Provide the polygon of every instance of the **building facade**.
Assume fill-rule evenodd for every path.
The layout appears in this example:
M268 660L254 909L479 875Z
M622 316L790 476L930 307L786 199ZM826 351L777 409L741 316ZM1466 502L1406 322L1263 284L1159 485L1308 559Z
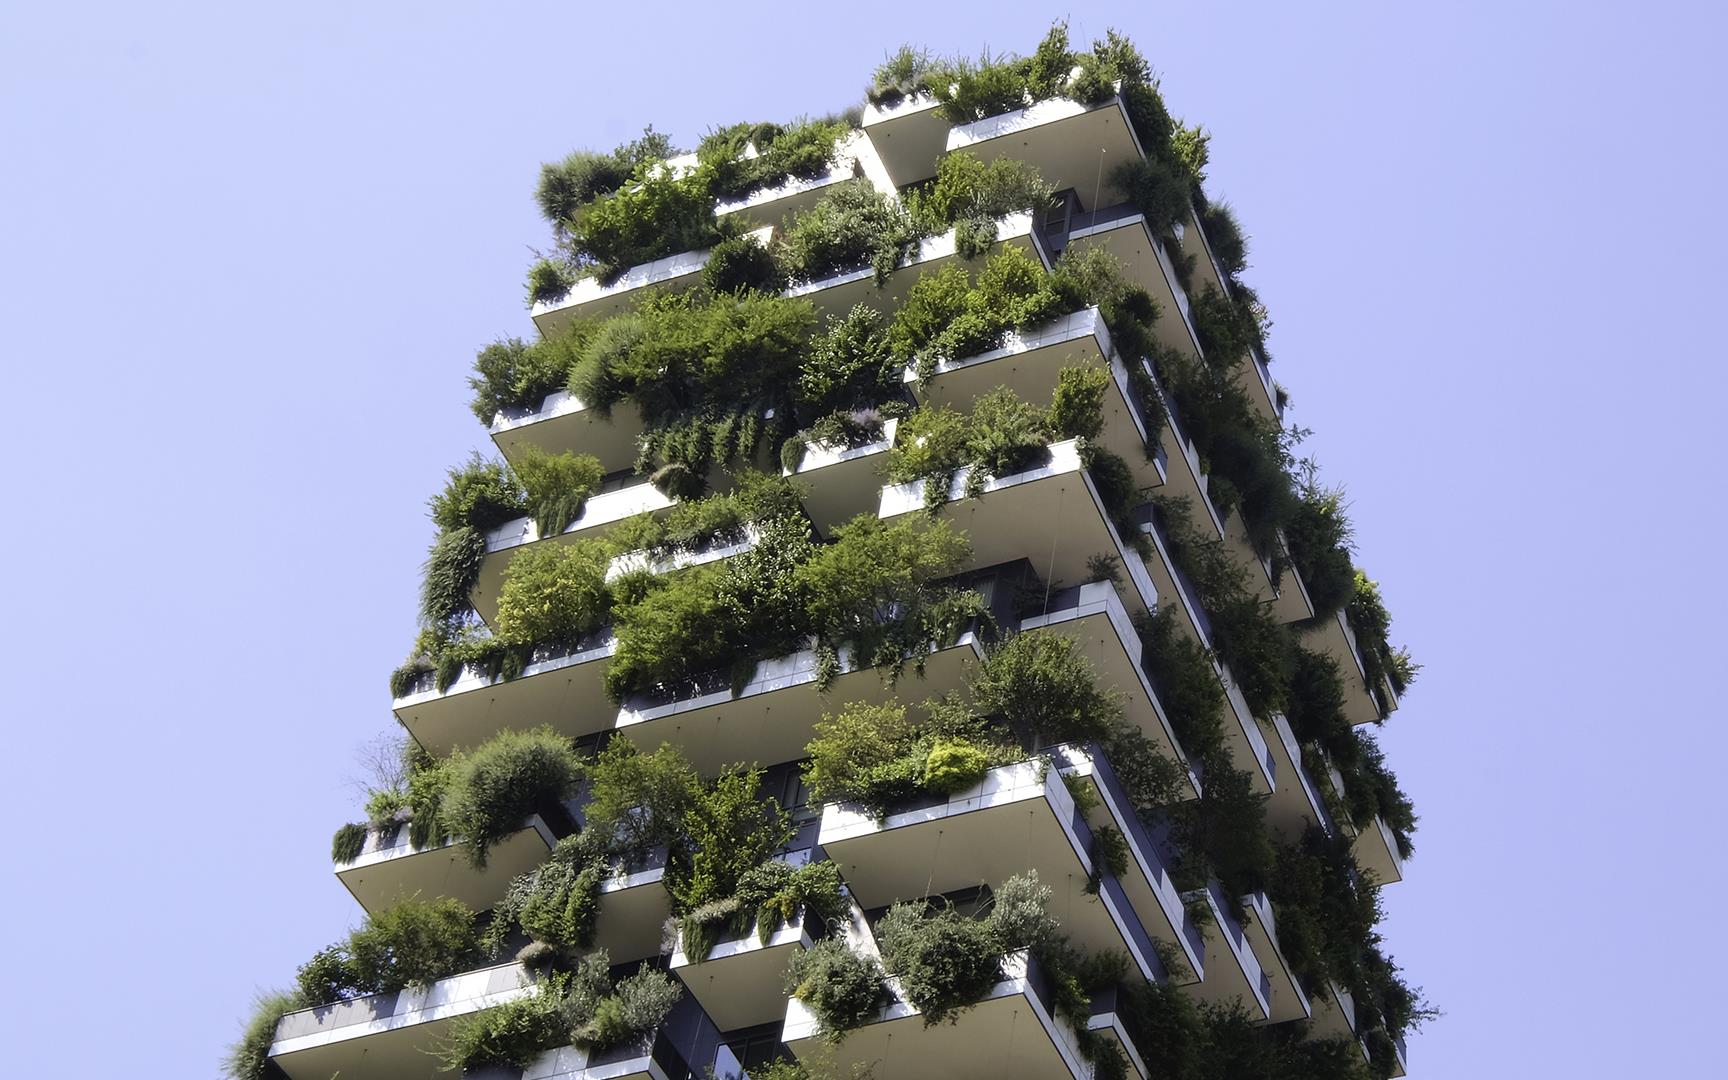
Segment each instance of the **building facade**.
M438 497L415 652L390 681L404 759L332 845L336 876L367 914L363 928L308 961L291 992L265 1000L230 1064L239 1079L707 1077L1385 1077L1405 1074L1404 1034L1426 1014L1377 935L1378 890L1402 879L1416 817L1371 737L1414 675L1370 580L1357 569L1340 501L1294 459L1235 220L1204 192L1205 135L1172 119L1134 46L1116 36L1078 50L1060 26L1026 59L952 63L904 49L879 69L862 110L817 121L723 127L682 155L658 135L544 167L538 194L558 246L529 272L535 338L482 349L470 386L498 456L457 467Z

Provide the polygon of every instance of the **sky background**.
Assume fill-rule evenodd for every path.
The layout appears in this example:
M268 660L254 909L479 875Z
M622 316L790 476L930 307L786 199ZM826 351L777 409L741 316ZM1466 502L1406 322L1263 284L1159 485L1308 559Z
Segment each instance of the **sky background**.
M458 4L4 4L0 20L0 342L12 498L0 534L15 609L4 627L0 814L16 830L0 896L11 974L0 982L0 1040L10 1075L214 1076L257 988L277 986L360 915L329 869L331 830L359 816L354 749L393 725L384 678L411 643L418 566L433 532L422 508L450 465L486 440L464 403L473 350L498 335L529 334L522 273L548 234L530 198L539 163L579 147L607 149L651 123L687 147L713 124L824 113L855 103L881 55L907 38L944 52L1032 48L1061 6L923 3L858 5ZM1210 190L1234 204L1254 242L1249 278L1272 309L1274 364L1329 480L1348 486L1361 553L1424 672L1381 739L1423 819L1407 880L1386 890L1388 948L1445 1015L1410 1042L1413 1077L1700 1075L1720 1069L1723 705L1709 688L1723 672L1722 440L1723 153L1722 16L1702 6L1543 3L1250 5L1071 5L1078 43L1115 24L1135 38L1160 72L1171 109L1213 132Z

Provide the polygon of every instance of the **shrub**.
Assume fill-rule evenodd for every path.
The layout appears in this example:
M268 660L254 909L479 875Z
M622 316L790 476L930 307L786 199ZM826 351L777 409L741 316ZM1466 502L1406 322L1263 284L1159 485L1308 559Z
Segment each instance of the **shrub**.
M568 373L590 328L585 321L577 320L558 336L527 343L518 338L502 339L486 346L477 353L473 375L466 381L473 392L470 407L482 424L489 425L501 414L539 404L545 396L565 386Z
M1102 367L1088 366L1068 366L1058 372L1058 384L1054 392L1048 418L1048 425L1054 435L1062 439L1080 438L1095 439L1101 435L1104 423L1103 406L1106 391L1111 381L1110 372Z
M727 638L721 621L715 585L721 571L713 566L694 567L663 579L656 579L641 598L614 607L614 630L618 643L605 676L606 690L613 700L621 702L632 693L669 690L692 677L708 673L730 659L733 643Z
M910 211L927 232L936 233L951 227L973 223L988 225L993 243L995 221L1009 214L1034 211L1047 207L1054 192L1032 165L1016 158L997 158L987 165L968 152L958 152L938 158L936 177L925 186L909 193Z
M811 803L856 802L882 817L888 804L916 790L922 779L920 762L910 760L919 732L899 703L873 704L857 701L844 707L839 713L826 715L814 725L815 737L805 746L808 759L803 772Z
M955 740L937 740L931 748L925 760L921 782L924 789L943 794L952 794L977 784L984 776L989 766L989 755L984 747L972 743Z
M603 837L592 830L560 840L545 863L513 879L504 897L494 906L484 941L489 952L496 957L513 928L520 928L533 941L550 947L557 954L569 955L592 944L601 885L609 869Z
M544 1052L568 1043L570 1027L561 981L555 977L540 984L535 992L501 1005L494 1006L454 1019L438 1051L444 1070L462 1075L489 1066L523 1070Z
M1227 278L1234 279L1246 269L1249 246L1231 207L1227 203L1209 200L1199 214L1199 220L1214 257Z
M617 1046L646 1035L661 1025L682 996L682 989L667 973L647 967L645 963L637 973L619 980L611 993L599 1001L594 1011L589 1040L596 1049Z
M901 392L901 366L892 353L881 316L868 306L857 305L843 317L830 316L824 332L811 338L798 374L797 395L799 415L808 418L843 410L872 406L895 397Z
M239 1038L229 1049L223 1061L224 1072L233 1080L264 1080L270 1068L269 1051L281 1018L289 1012L305 1007L305 1003L292 994L281 992L264 992L255 996L253 1012Z
M445 489L429 501L429 512L434 523L442 532L466 527L485 532L523 515L525 505L523 490L503 462L484 460L475 452L464 465L450 468Z
M820 1036L830 1044L839 1042L845 1032L869 1022L889 998L880 966L874 959L857 955L839 938L828 938L814 944L810 949L795 954L787 973L786 991L806 1004L816 1019Z
M935 67L929 51L902 44L895 52L888 54L883 63L875 69L870 86L866 89L866 97L871 103L884 107L891 107L907 97L930 90L928 77Z
M980 710L1000 716L1024 747L1042 743L1083 742L1106 737L1122 715L1120 693L1100 688L1091 663L1070 638L1059 635L1030 633L1013 635L989 652L968 683Z
M865 180L854 180L838 186L811 207L797 214L782 234L777 252L778 262L793 280L807 282L869 266L873 267L879 283L908 256L921 236L906 210L877 191Z
M703 286L716 294L729 294L744 290L776 291L783 287L783 280L771 253L756 237L746 234L722 239L713 246L702 273Z
M955 1021L960 1013L978 1001L999 981L1001 950L989 927L948 907L932 912L924 904L896 903L877 925L876 934L887 970L898 976L908 1002L922 1013L925 1026Z
M1190 205L1190 182L1188 173L1177 164L1154 157L1126 159L1111 170L1110 184L1121 190L1144 216L1149 227L1157 235L1168 234L1172 226L1186 220Z
M526 277L526 302L530 307L540 303L554 303L564 298L573 286L577 278L565 266L543 257L531 265Z
M587 500L598 488L604 472L599 460L591 455L578 455L572 452L550 454L534 444L525 444L520 450L514 468L526 492L525 505L527 513L534 521L541 537L555 536L580 517Z
M336 832L332 841L332 861L339 864L352 862L360 855L369 831L364 824L350 824L342 825Z
M773 798L758 796L762 773L759 769L728 768L695 799L684 819L690 848L687 865L676 863L668 868L665 886L673 898L675 909L684 912L736 894L742 877L791 840L792 830L788 814Z
M448 897L430 901L407 900L368 916L365 927L350 934L347 946L355 988L367 993L388 992L411 987L421 988L466 969L478 959L479 943L472 912L459 901Z
M531 545L517 554L505 572L494 627L499 638L516 644L571 643L603 626L611 604L606 575L611 561L608 547L599 541L581 541L565 545Z
M1353 595L1345 611L1356 634L1368 686L1375 695L1383 715L1388 709L1388 703L1381 699L1380 680L1385 676L1397 693L1403 694L1421 667L1412 661L1407 650L1395 649L1389 643L1391 618L1379 595L1377 584L1358 569L1355 576Z
M602 835L610 848L640 856L657 847L679 844L684 836L684 819L700 795L700 780L678 747L665 742L652 753L643 753L626 739L614 739L588 764L589 801L584 810L589 831Z
M772 124L738 124L717 131L704 138L696 154L712 195L726 201L741 200L759 190L777 186L793 178L808 180L821 176L834 164L839 140L848 132L848 125L842 121L818 119L783 128ZM745 145L755 146L756 155L744 157Z
M472 613L472 595L486 551L486 536L478 529L462 526L441 533L434 542L424 563L420 597L420 619L425 626L447 626L459 623Z
M565 246L579 272L591 273L604 283L614 280L632 267L681 252L706 248L721 239L713 214L713 201L701 176L676 177L658 164L638 167L624 187L614 194L578 208L566 223Z
M572 219L583 206L620 188L637 167L672 157L671 141L664 135L654 132L650 125L640 138L604 154L587 151L576 151L560 162L543 164L535 197L543 215L553 226L560 226Z
M444 826L467 845L470 861L484 867L489 847L521 829L526 818L541 809L571 796L581 771L580 761L568 739L545 727L527 731L504 730L472 751L459 751L450 758L448 784L437 813Z
M1311 478L1302 488L1300 505L1284 529L1290 557L1301 576L1317 618L1328 617L1348 604L1354 594L1355 571L1351 561L1353 536L1340 490L1320 488Z

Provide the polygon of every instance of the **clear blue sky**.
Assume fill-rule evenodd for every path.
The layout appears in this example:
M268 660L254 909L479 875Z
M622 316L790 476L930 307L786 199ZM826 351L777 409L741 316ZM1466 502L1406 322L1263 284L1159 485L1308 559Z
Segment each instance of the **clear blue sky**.
M210 1077L256 986L279 984L358 915L327 861L331 829L355 816L352 749L391 724L384 677L409 646L426 497L483 433L465 409L464 374L478 344L529 330L520 281L545 234L529 197L538 163L580 146L608 148L650 122L688 146L709 124L825 112L853 102L881 53L909 37L942 51L1031 47L1060 7L993 1L963 15L927 1L768 10L745 5L305 4L9 4L0 16L0 343L12 492L0 540L11 575L5 636L3 816L14 831L1 900L8 966L0 1009L7 1073ZM1274 310L1273 364L1332 479L1348 484L1363 553L1425 673L1382 738L1424 818L1408 879L1388 892L1390 949L1447 1014L1410 1046L1416 1077L1699 1075L1720 1070L1723 709L1710 672L1723 672L1722 345L1724 131L1720 14L1665 5L1552 4L1074 5L1078 39L1119 24L1160 68L1172 108L1213 131L1212 190L1232 200L1255 241L1250 278Z

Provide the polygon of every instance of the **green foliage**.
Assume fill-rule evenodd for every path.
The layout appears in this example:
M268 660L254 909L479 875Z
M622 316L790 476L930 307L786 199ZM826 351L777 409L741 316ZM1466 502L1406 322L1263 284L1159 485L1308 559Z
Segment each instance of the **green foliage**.
M713 196L724 201L739 201L758 191L795 179L811 180L824 174L834 165L839 141L849 131L846 122L823 119L800 123L783 128L773 124L739 124L717 130L704 138L696 150L701 174ZM754 147L754 155L746 156L746 147Z
M1300 503L1284 530L1290 557L1301 577L1318 619L1329 618L1348 604L1355 592L1355 570L1351 560L1353 536L1340 490L1320 487L1311 477L1302 486Z
M615 279L632 267L670 255L709 247L722 237L714 218L712 199L701 176L676 177L661 164L639 166L620 191L577 208L565 222L563 244L571 265L580 273L591 274L604 283Z
M1058 374L1058 384L1054 392L1047 422L1055 437L1062 439L1080 438L1095 439L1101 435L1103 428L1103 404L1111 379L1110 371L1102 367L1086 365L1064 367Z
M1279 849L1266 888L1277 912L1280 949L1299 981L1319 992L1329 980L1354 991L1364 986L1362 951L1365 944L1377 941L1374 928L1380 917L1378 891L1361 882L1346 838L1329 836L1312 826L1297 843Z
M1208 651L1180 632L1176 621L1181 617L1172 607L1162 607L1140 625L1144 662L1166 715L1182 744L1191 755L1209 757L1223 750L1223 725L1227 700Z
M1269 325L1252 292L1238 285L1230 297L1226 297L1209 284L1190 297L1190 317L1208 365L1231 372L1245 359L1250 348L1263 349L1264 336Z
M1246 269L1249 246L1231 207L1222 201L1208 201L1199 214L1199 222L1205 234L1209 246L1223 274L1232 281Z
M1204 779L1201 798L1170 807L1171 834L1178 853L1173 873L1184 890L1203 887L1210 878L1219 880L1227 900L1234 901L1261 888L1274 855L1264 820L1264 800L1254 792L1251 774L1234 767L1228 752L1211 755L1203 759Z
M791 840L792 830L788 814L773 798L758 796L762 771L732 767L724 772L697 797L684 819L689 841L689 862L669 865L665 882L676 910L686 912L737 893L742 877Z
M943 118L959 124L1006 113L1055 96L1065 91L1076 58L1070 50L1066 24L1060 21L1053 26L1029 59L1008 55L993 57L986 53L976 62L961 58L946 62L938 72L928 76L931 88L942 103L938 112Z
M837 186L810 208L798 213L782 233L777 251L778 262L794 281L808 282L870 266L879 284L908 257L921 237L917 226L905 209L873 188L867 180L853 180Z
M627 739L612 739L588 765L589 801L585 808L587 831L603 837L611 849L640 856L655 848L680 844L684 838L684 819L701 796L700 778L679 749L666 742L650 754L641 752Z
M843 410L871 407L898 395L902 378L901 365L889 347L889 340L880 315L868 306L857 305L843 317L829 316L824 332L811 338L798 374L796 396L799 415L807 419Z
M776 859L769 859L742 873L732 895L694 908L679 920L685 955L695 962L702 962L718 941L743 937L754 926L759 940L766 943L774 932L802 911L807 932L820 938L828 922L844 918L847 908L837 864L829 861L811 862L797 868Z
M987 223L993 227L996 220L1010 214L1036 211L1048 205L1054 192L1030 164L1012 157L998 158L986 164L970 153L958 152L938 158L936 177L926 185L908 192L909 211L929 234L969 222Z
M475 357L474 374L467 381L473 393L471 409L482 424L489 425L501 414L538 405L549 393L564 388L569 368L576 358L591 326L583 320L576 320L565 330L553 337L526 342L518 338L501 339L482 348Z
M977 784L984 776L989 766L989 751L984 747L968 741L939 739L932 746L924 764L921 783L926 790L949 795Z
M562 980L556 977L539 983L537 992L454 1019L438 1051L444 1070L460 1075L489 1066L522 1069L532 1063L540 1054L568 1043L570 1028Z
M534 521L541 537L557 535L579 518L588 499L598 488L605 471L597 458L568 451L551 455L531 442L520 447L514 469L526 493L525 504L527 513Z
M742 290L779 291L785 284L771 253L754 235L742 234L722 239L713 246L702 272L703 285L715 294L731 294Z
M440 533L431 548L424 564L420 596L420 616L423 626L456 626L473 613L471 596L486 552L486 536L480 530L466 526L460 526Z
M834 529L834 542L817 550L793 572L793 584L807 599L809 623L824 643L836 648L847 644L864 666L884 666L897 675L912 652L926 650L931 642L952 641L970 620L982 613L982 603L975 592L935 584L959 571L971 554L965 536L942 521L926 526L903 519L889 525L871 514L864 514Z
M505 571L494 628L500 639L517 644L572 643L604 625L611 601L606 577L611 558L608 546L596 540L556 545L531 545L517 554Z
M969 683L975 701L982 712L1000 717L1022 746L1067 742L1085 742L1107 737L1123 715L1120 693L1100 687L1093 666L1070 637L1052 634L1026 633L1013 635L993 649L978 666Z
M351 863L361 854L368 832L366 825L351 823L340 826L333 836L331 853L333 862L339 864Z
M724 636L716 587L722 568L701 565L664 578L653 578L643 584L650 586L639 599L615 605L613 627L618 643L605 677L606 690L613 701L623 701L628 695L659 689L665 691L726 664L732 658L735 643Z
M1050 279L1030 256L1016 248L1007 248L987 260L974 286L966 269L952 265L915 282L889 328L889 345L902 362L916 362L920 378L929 378L938 361L966 358L999 347L1008 331L1043 324L1066 310Z
M541 258L531 265L526 277L526 299L529 306L542 303L556 303L567 295L577 279L576 275L564 265L549 259Z
M817 1020L819 1035L830 1044L839 1042L844 1033L871 1020L889 998L881 968L875 960L855 953L839 938L825 938L807 950L795 954L786 976L786 991L804 1003Z
M495 957L512 930L519 927L530 939L566 956L591 946L598 912L600 887L609 869L603 838L593 830L559 840L546 862L513 879L503 899L494 905L484 940L488 951Z
M1051 437L1048 414L1021 401L1008 387L999 387L975 399L971 415L959 414L945 406L923 406L909 414L902 423L886 466L888 479L896 483L923 481L927 508L935 511L948 500L956 472L969 467L965 496L978 496L989 478L1011 476L1035 467L1044 460Z
M484 866L489 847L521 829L525 819L542 808L570 797L581 773L581 763L569 740L546 727L525 731L504 730L473 750L456 752L449 760L447 785L438 808L439 820L455 837L467 845L469 859L477 866Z
M365 926L352 932L346 942L322 950L297 972L298 999L315 1004L325 1004L365 995L423 987L473 966L480 953L473 913L456 899L444 898L433 901L408 900L368 916Z
M582 207L619 189L638 167L669 158L673 151L668 138L648 127L640 138L604 154L588 151L576 151L560 162L543 164L535 197L542 213L549 223L560 227L571 220Z
M1120 831L1110 826L1103 826L1093 830L1092 857L1096 874L1101 866L1113 877L1121 877L1128 869L1129 853L1126 839Z
M865 96L871 103L881 107L891 107L909 96L929 92L929 77L934 68L934 60L929 51L909 45L902 45L895 52L888 54L874 72Z
M908 718L904 707L896 702L881 704L857 702L845 706L839 713L827 715L814 725L815 737L807 744L804 777L811 803L858 802L880 818L889 804L917 790L922 780L922 761L914 757L919 730Z
M1153 157L1129 159L1118 164L1111 170L1110 183L1125 193L1128 199L1145 217L1148 226L1155 235L1167 235L1173 225L1185 221L1189 213L1190 197L1190 175L1179 163Z
M275 1039L275 1033L281 1018L288 1013L306 1007L306 1003L293 994L282 992L261 992L255 997L253 1012L237 1041L229 1047L223 1061L224 1073L233 1080L264 1080L270 1067L269 1050Z
M1136 511L1143 501L1143 496L1126 461L1118 455L1095 444L1082 444L1081 453L1082 461L1120 541L1145 556L1151 553L1152 544L1142 533Z
M1374 693L1383 714L1389 710L1380 688L1381 677L1387 679L1397 693L1403 694L1421 667L1412 661L1407 650L1393 648L1389 642L1391 618L1379 595L1377 584L1358 569L1355 576L1353 595L1345 611L1355 634L1370 690Z
M621 523L609 536L618 550L642 552L659 561L678 553L696 552L712 545L736 544L744 539L746 527L775 517L802 513L800 491L780 477L751 471L735 473L735 490L677 504L668 513L658 518L643 514Z
M483 460L476 452L461 466L450 468L445 489L429 501L429 511L434 524L442 531L470 528L483 533L524 514L525 497L521 487L504 462Z
M896 903L875 927L886 968L898 977L907 1001L922 1013L925 1026L956 1021L960 1013L983 997L1001 979L1001 952L996 937L986 923L963 915L949 906L931 912L924 903Z

